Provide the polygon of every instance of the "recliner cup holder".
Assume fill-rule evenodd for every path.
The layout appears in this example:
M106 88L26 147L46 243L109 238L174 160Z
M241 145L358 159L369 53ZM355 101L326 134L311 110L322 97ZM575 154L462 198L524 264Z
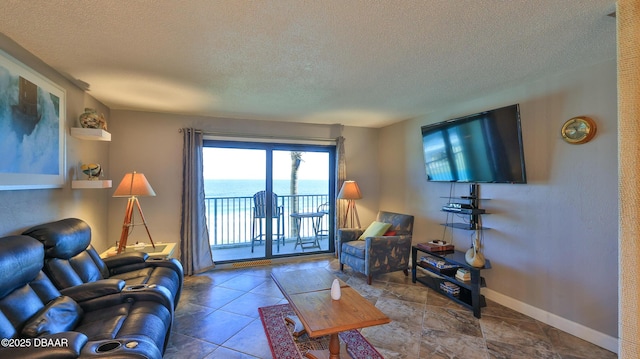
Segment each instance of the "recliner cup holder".
M156 286L155 284L150 285L146 284L141 284L137 285L126 286L124 289L124 290L131 291L138 291L153 288L157 287Z
M120 342L116 341L109 341L99 345L96 349L97 354L98 353L103 353L111 351L119 348L123 345Z

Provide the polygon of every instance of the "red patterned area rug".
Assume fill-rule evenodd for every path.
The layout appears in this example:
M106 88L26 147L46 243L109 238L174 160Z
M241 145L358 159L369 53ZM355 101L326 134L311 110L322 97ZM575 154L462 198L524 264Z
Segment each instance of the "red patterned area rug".
M306 334L301 335L296 339L293 337L294 325L286 322L285 317L295 314L288 304L271 306L258 308L259 312L270 346L274 359L301 359L308 350L327 349L329 344L329 336L315 338L311 338ZM351 330L339 334L340 341L347 344L347 351L351 358L358 359L384 359L382 355L356 330Z

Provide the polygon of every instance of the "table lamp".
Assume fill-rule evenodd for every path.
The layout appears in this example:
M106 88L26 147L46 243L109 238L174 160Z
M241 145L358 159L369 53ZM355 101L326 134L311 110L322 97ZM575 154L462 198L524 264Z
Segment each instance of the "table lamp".
M137 197L144 196L155 196L156 194L144 175L145 174L134 172L126 174L114 192L113 197L128 197L128 201L124 219L122 231L118 246L117 252L118 254L125 250L130 229L133 225L133 207L136 206L152 245L155 250L155 247L149 231L139 202Z
M350 214L350 223L353 229L354 221L354 215L357 222L358 227L354 228L359 228L361 227L356 207L355 200L363 198L356 182L351 180L344 182L340 191L337 198L340 199L344 199L348 200L347 208L344 217L343 223L346 225L348 215Z

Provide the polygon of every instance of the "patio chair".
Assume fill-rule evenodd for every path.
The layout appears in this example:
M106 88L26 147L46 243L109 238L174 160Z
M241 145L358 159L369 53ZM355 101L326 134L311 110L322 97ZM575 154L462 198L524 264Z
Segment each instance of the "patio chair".
M328 202L324 202L326 203L320 204L317 208L317 212L326 214L324 216L319 218L317 228L317 236L321 239L330 237L329 236L329 232L328 223L325 229L325 218L329 214L330 210Z
M266 235L263 230L263 220L266 228L267 211L266 202L266 191L260 191L253 195L254 205L252 215L251 242L251 252L254 253L254 244L256 240L262 243L262 240ZM278 196L274 193L272 193L272 212L271 210L272 220L276 219L276 229L275 233L276 243L278 243L278 250L279 248L279 240L282 239L282 245L284 246L284 206L278 206ZM256 223L259 231L256 235Z

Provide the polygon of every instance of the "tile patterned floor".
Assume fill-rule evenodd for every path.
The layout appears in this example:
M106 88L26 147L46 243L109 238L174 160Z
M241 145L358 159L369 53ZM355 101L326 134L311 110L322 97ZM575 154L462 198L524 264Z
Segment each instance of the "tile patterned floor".
M617 358L616 354L606 350L490 301L487 307L482 309L482 319L475 318L470 311L419 284L414 284L400 272L377 277L371 286L367 285L364 276L345 267L345 271L340 273L338 260L328 257L317 259L302 259L284 264L237 269L216 269L201 275L186 277L183 293L178 307L169 344L164 358L199 358L212 359L271 358L271 352L256 308L287 302L270 277L271 271L283 271L311 268L332 272L358 291L392 319L390 324L362 329L362 333L386 359L428 359L538 359L602 359Z

